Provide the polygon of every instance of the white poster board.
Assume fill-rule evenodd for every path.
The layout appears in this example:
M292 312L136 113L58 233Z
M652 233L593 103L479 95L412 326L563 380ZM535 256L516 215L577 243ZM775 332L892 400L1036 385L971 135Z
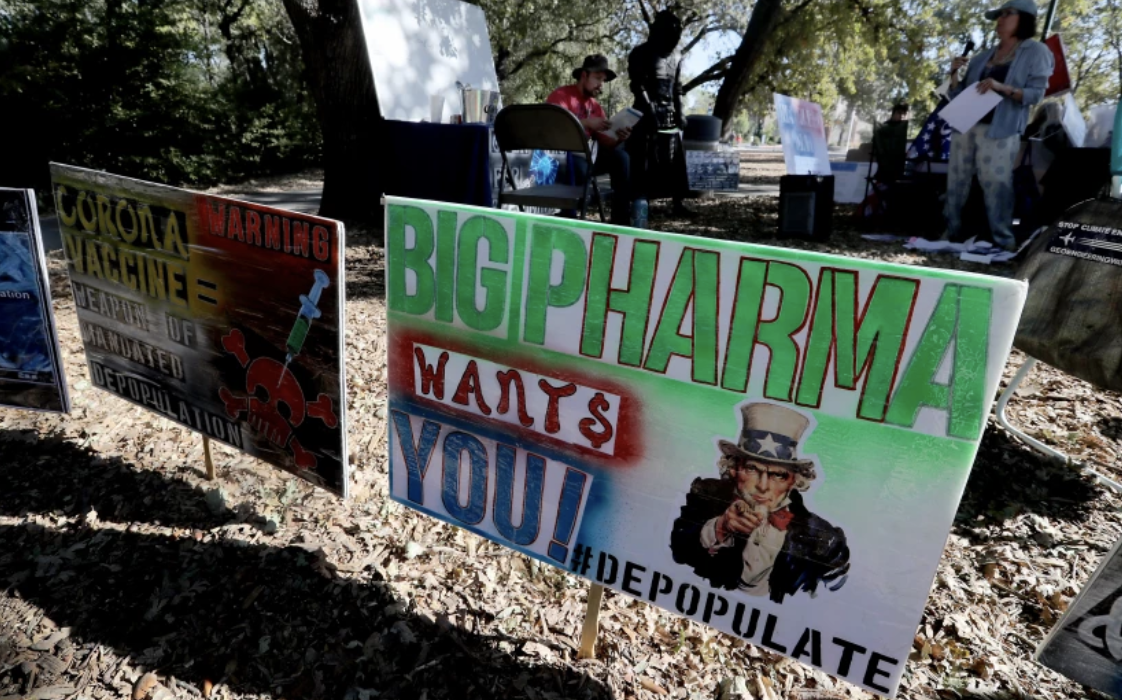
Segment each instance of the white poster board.
M476 89L499 90L484 13L481 8L456 0L358 0L366 43L381 113L384 118L402 121L419 122L431 119L432 96L443 96L442 122L447 122L450 115L462 113L462 100L456 81Z
M868 182L867 178L876 173L877 163L846 161L848 162L830 162L831 171L835 178L834 201L838 203L858 204L866 198Z
M1087 125L1076 100L1072 93L1068 91L1064 97L1062 125L1072 145L1077 148L1083 148L1087 131Z
M831 175L824 124L821 108L818 104L775 93L774 101L788 175Z

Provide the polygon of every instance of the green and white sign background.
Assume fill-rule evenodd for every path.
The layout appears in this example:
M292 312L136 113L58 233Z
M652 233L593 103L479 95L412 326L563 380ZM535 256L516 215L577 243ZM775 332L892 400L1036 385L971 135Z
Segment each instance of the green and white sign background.
M391 493L397 501L630 595L698 620L882 694L894 694L1011 345L1027 287L1019 281L391 197L387 205L387 291L389 311Z

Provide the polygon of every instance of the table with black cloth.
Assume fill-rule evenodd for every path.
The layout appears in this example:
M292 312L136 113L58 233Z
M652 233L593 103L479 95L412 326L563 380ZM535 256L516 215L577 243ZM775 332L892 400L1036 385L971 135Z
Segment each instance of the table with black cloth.
M390 195L485 207L493 207L491 145L491 128L485 124L446 124L418 123L387 120L381 123L382 134L381 143L387 166L384 183L385 194Z

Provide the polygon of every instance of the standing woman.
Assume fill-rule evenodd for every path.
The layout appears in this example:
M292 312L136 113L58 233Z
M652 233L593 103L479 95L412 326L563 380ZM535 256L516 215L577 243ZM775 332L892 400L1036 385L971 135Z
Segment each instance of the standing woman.
M948 226L946 238L958 241L962 226L961 212L969 195L973 177L976 173L983 189L989 224L995 243L1011 251L1017 245L1011 229L1014 204L1013 173L1022 135L1026 127L1031 106L1042 101L1054 64L1052 53L1044 44L1035 40L1037 7L1033 0L1008 0L1000 8L984 13L987 19L996 21L997 45L969 60L965 78L961 84L956 74L969 59L960 56L952 62L950 98L955 97L970 86L983 94L992 91L1002 96L1001 102L976 125L964 133L952 136L945 214Z

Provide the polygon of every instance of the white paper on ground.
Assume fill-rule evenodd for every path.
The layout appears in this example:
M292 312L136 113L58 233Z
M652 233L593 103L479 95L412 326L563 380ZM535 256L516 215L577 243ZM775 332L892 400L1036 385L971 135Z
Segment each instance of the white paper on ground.
M932 253L958 253L960 260L988 264L1011 260L1024 251L1046 227L1040 227L1014 251L1007 251L984 240L980 241L973 237L963 242L959 243L943 240L929 240L918 237L909 238L904 244L904 248Z
M861 237L862 239L874 242L882 242L893 243L908 240L907 237L890 234L863 234Z
M928 252L947 252L960 253L971 250L978 252L976 248L978 245L973 237L965 242L954 242L943 240L930 240L919 237L913 237L907 241L903 246L907 249L918 250ZM987 247L988 243L982 242Z
M999 104L1004 97L992 90L980 95L976 88L977 83L973 83L965 88L959 95L942 109L940 116L953 128L960 133L964 133L976 124L988 113Z
M969 262L973 262L985 264L991 264L995 257L994 255L984 254L977 254L966 252L960 253L960 260Z

